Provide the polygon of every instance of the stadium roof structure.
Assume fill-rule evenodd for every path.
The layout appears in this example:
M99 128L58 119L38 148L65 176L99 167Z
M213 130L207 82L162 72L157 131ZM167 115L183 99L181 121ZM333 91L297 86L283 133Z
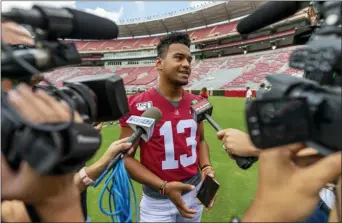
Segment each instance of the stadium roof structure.
M153 20L135 23L120 24L119 27L120 33L118 38L131 37L144 36L148 36L176 31L193 29L196 28L206 26L224 21L231 20L240 17L245 16L251 13L256 10L256 8L264 3L264 1L228 1L216 4L194 11L186 12L186 13L175 16L163 18L157 18Z

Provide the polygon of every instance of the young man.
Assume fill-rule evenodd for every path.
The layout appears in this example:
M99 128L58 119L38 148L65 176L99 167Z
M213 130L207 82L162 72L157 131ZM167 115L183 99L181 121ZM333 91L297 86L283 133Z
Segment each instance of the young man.
M162 113L162 118L155 127L152 138L147 142L141 140L135 145L133 155L125 157L125 166L132 179L143 184L143 195L140 206L140 222L200 222L203 207L197 201L196 194L201 182L206 175L214 177L214 172L210 163L208 146L204 138L203 124L194 122L190 103L195 99L200 100L199 96L192 95L183 89L188 83L191 72L191 65L190 40L188 35L184 33L172 33L161 39L157 47L158 55L156 62L156 68L159 72L159 80L157 85L143 93L129 97L130 114L120 120L122 138L132 135L133 131L125 122L130 115L140 116L146 109L153 106L159 108ZM140 148L140 162L133 158L138 144Z

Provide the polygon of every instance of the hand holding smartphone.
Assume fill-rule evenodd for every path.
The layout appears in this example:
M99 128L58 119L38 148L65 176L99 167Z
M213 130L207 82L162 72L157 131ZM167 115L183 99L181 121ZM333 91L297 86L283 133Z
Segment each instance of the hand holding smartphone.
M216 180L209 176L206 176L206 177L201 186L197 194L197 198L207 209L214 198L218 190L220 185Z

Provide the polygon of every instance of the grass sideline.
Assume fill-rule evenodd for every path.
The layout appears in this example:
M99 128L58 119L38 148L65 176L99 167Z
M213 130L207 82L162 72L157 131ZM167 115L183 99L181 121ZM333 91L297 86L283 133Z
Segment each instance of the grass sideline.
M222 148L221 142L217 140L215 130L205 121L205 137L210 147L210 153L212 164L215 170L217 179L221 186L218 192L215 205L211 211L202 213L202 222L228 222L232 216L241 216L250 204L254 196L256 190L257 174L257 162L253 167L248 170L243 170L239 169L234 161L229 158ZM246 131L244 116L244 111L245 99L238 98L212 97L208 100L210 100L214 107L213 114L213 119L219 123L222 128L235 128ZM88 214L91 218L92 222L111 222L110 217L105 215L100 211L98 202L101 189L104 185L100 185L96 188L88 188ZM101 156L106 148L114 141L118 139L119 135L119 126L110 127L105 127L102 131L103 141L100 149L95 156L89 163L92 163ZM140 184L134 182L134 185L138 202L140 202L142 188ZM106 208L108 202L106 199L104 202Z

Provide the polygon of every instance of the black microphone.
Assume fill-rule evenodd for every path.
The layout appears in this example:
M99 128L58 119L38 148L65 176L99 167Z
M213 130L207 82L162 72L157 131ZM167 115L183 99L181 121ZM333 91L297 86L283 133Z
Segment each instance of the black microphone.
M194 100L191 103L192 110L194 115L194 120L198 122L202 121L206 119L212 126L216 131L221 131L222 129L212 118L211 116L213 108L214 107L210 104L208 100L204 99L200 101ZM245 170L246 169L250 168L253 164L253 163L257 161L258 157L243 157L237 156L233 154L229 154L236 160L236 163L240 168Z
M119 31L118 26L112 21L108 19L91 14L81 11L69 8L55 8L35 5L29 10L14 8L10 11L2 14L2 19L10 20L20 24L26 24L36 28L47 30L57 38L82 39L113 39L117 38Z
M130 117L126 122L134 131L134 132L127 141L127 143L131 143L133 144L140 138L141 138L145 141L147 141L152 137L155 124L159 122L162 117L162 113L159 109L155 107L151 107L146 110L141 116L130 116ZM122 151L111 161L107 167L107 169L110 169L115 166L120 159L124 157L125 151Z
M237 31L241 34L248 34L255 31L284 19L295 14L295 13L301 9L309 6L310 4L309 2L289 1L271 1L264 4L258 8L252 13L240 21L237 26Z

